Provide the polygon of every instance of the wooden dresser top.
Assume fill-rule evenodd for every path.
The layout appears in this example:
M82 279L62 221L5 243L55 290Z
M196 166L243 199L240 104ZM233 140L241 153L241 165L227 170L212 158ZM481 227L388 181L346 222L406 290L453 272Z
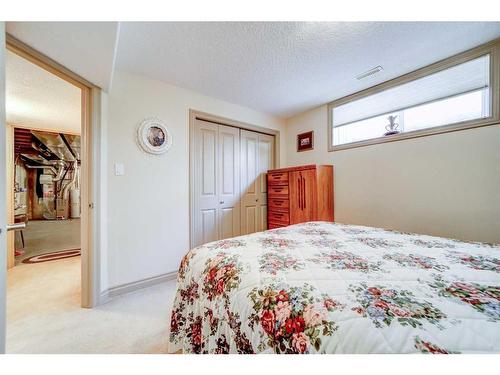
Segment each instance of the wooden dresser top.
M306 165L291 167L282 168L278 169L268 170L268 173L273 173L295 171L311 169L316 169L318 165L314 164L308 164L310 165ZM321 166L331 167L331 165L323 165Z

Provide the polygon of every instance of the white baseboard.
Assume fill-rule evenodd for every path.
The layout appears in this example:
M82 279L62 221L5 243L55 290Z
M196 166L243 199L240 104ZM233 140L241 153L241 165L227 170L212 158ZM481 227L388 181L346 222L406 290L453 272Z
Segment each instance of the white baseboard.
M135 291L140 289L145 288L164 282L174 280L177 278L177 272L175 271L173 272L167 273L160 275L136 281L128 283L113 287L101 292L99 300L99 305L104 304L108 302L115 297Z

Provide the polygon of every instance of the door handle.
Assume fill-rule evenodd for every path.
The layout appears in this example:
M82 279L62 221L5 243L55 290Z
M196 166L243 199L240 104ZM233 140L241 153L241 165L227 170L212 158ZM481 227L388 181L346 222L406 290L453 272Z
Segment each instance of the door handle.
M300 178L298 178L297 181L297 187L298 197L297 195L299 209L301 209L301 197L300 182Z
M11 224L7 224L6 227L7 231L20 230L26 228L26 223L22 222L22 223Z
M224 204L224 201L221 201L218 203L223 204Z
M301 176L302 180L302 208L305 209L306 207L306 179L302 177Z

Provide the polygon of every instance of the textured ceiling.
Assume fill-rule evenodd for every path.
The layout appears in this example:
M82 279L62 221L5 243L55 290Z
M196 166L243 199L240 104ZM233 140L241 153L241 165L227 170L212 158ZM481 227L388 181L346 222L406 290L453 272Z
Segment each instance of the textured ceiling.
M39 51L106 91L110 88L114 67L115 50L119 31L119 22L7 22L6 29L8 33Z
M264 22L258 23L238 22L154 22L103 22L64 23L52 22L9 22L6 29L9 33L59 62L105 90L109 89L114 68L146 76L217 98L283 117L287 117L390 79L491 40L500 37L500 22ZM385 69L380 73L359 81L354 77L378 65Z
M54 130L63 132L80 134L81 129L81 90L69 83L7 50L6 57L6 102L7 122L16 125L38 129Z
M116 63L117 69L144 75L211 96L266 112L285 117L374 85L496 38L500 36L500 22L491 23L479 22L375 22L337 22L293 23L289 22L253 23L213 22L176 23L170 22L146 23L131 23L125 22L121 24ZM358 81L355 76L379 65L385 69L377 75Z

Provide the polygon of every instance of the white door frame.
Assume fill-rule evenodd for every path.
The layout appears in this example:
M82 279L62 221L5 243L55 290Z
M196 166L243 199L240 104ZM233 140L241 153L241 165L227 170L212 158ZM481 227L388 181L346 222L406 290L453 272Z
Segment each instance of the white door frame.
M87 308L95 307L99 303L100 289L100 229L101 223L99 213L101 209L99 182L101 157L100 153L101 103L101 89L58 63L6 33L6 49L22 57L78 87L82 90L82 108L81 161L82 165L81 176L83 182L81 189L81 306Z
M194 243L194 217L195 219L194 204L195 196L194 191L195 171L194 150L195 132L196 120L202 120L218 124L261 133L274 136L275 142L274 154L275 160L275 167L280 166L280 132L277 130L250 124L203 112L191 109L189 111L189 162L190 169L189 173L190 215L190 248L192 248Z

